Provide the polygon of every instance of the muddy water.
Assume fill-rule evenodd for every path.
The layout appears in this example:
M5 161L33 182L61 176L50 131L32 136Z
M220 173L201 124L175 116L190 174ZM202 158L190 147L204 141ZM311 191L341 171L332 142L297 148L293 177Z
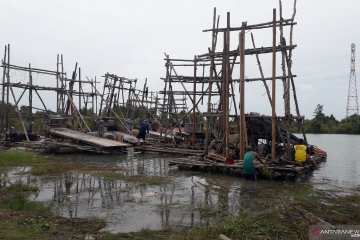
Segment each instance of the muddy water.
M319 187L326 188L332 188L341 189L356 188L360 186L360 135L351 135L329 134L311 134L307 136L309 142L327 151L328 157L327 162L322 164L318 170L313 172L310 182L314 184L323 182Z
M201 223L205 224L213 221L221 215L225 213L236 216L243 212L264 212L275 208L282 202L292 199L294 195L301 194L301 185L310 185L315 188L336 190L343 192L349 192L360 185L360 165L357 161L360 151L360 136L338 135L308 135L309 141L328 152L328 160L320 166L305 183L288 183L267 181L261 180L254 182L234 177L186 171L178 171L175 166L170 168L167 164L168 157L155 154L134 154L113 156L75 155L61 156L64 161L97 163L104 165L123 167L128 175L145 175L164 176L169 178L168 182L160 185L152 186L141 186L130 182L120 181L108 181L101 177L87 173L67 173L57 178L47 180L21 174L30 169L24 168L15 168L0 178L9 181L21 181L38 185L40 190L29 198L34 201L38 201L51 204L57 212L63 216L71 218L84 217L96 217L105 219L107 223L106 231L117 232L137 231L145 228L154 229L161 229L167 226L190 226Z

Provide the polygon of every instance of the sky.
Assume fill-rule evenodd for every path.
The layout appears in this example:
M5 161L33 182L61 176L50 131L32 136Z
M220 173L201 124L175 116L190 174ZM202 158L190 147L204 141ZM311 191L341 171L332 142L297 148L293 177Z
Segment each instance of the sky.
M83 75L103 81L102 76L107 72L126 77L139 79L139 87L143 84L145 77L148 81L150 90L157 91L163 89L163 82L160 78L165 77L164 52L172 58L193 59L194 55L206 53L211 43L211 34L201 31L211 28L214 6L220 16L220 26L225 26L226 13L231 12L231 26L240 26L243 21L252 24L272 21L272 8L278 8L279 2L275 0L159 0L72 0L0 0L0 55L2 59L5 44L11 44L11 64L25 66L31 63L32 67L51 70L56 70L56 54L63 54L65 69L69 77L77 61ZM345 118L350 72L351 43L360 44L360 22L357 18L360 1L356 0L337 1L333 0L298 0L295 20L297 24L294 28L294 43L298 46L293 52L293 74L297 75L295 81L301 114L308 118L312 118L313 112L317 104L322 104L326 115L332 114L339 120ZM259 112L267 115L271 113L262 85L249 83L246 87L246 112ZM257 46L271 47L272 32L265 31L253 31ZM247 56L245 73L247 77L260 77L253 55ZM291 18L293 10L293 0L283 0L283 18ZM266 76L271 77L271 56L260 57ZM277 115L283 115L280 81L277 85ZM250 32L246 32L246 48L252 47L249 40ZM231 38L231 48L235 48L237 43L236 38ZM55 97L49 96L48 102L55 102ZM360 58L355 66L359 69Z

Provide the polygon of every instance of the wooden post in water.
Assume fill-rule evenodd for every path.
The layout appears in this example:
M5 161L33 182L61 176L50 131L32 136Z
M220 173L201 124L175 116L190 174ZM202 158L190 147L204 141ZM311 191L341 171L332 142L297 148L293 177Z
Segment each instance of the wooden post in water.
M246 132L245 119L245 108L244 110L245 102L245 95L244 97L245 91L245 81L244 83L245 77L245 30L243 29L239 34L239 45L240 67L240 102L239 109L240 114L239 118L240 124L240 143L240 147L239 151L240 159L243 159L245 152L245 136ZM243 23L243 27L245 23Z
M223 102L224 108L223 106L224 116L224 136L225 141L224 145L225 145L224 157L229 157L229 103L229 93L230 71L229 55L230 35L230 12L227 12L227 27L225 32L224 33L224 57L223 55L224 61L223 70L224 82L223 89L224 95L223 93L224 98Z
M276 100L276 95L275 97L276 91L276 41L276 10L274 7L273 12L273 36L272 57L272 149L271 147L272 160L275 160L276 156Z
M213 21L212 42L211 50L210 55L211 53L210 60L210 73L209 80L210 78L208 93L207 111L209 115L207 116L206 121L206 129L205 142L204 155L208 155L208 147L210 143L210 139L212 131L212 129L211 131L213 119L211 115L212 110L211 107L212 89L212 85L213 85L212 81L214 77L215 64L214 61L214 54L216 46L216 42L217 32L214 31L215 27L217 27L216 22L216 8L214 8L213 15Z
M196 92L197 74L197 58L198 57L194 56L194 75L193 92L193 128L192 139L193 147L195 144L195 140L196 122Z

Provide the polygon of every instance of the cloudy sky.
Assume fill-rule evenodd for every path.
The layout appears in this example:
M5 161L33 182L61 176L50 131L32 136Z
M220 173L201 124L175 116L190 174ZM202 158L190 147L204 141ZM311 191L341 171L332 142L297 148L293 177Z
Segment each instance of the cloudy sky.
M11 43L11 64L26 66L30 63L32 67L56 70L56 54L64 54L65 69L69 74L77 61L82 69L82 74L92 78L96 75L98 80L107 72L131 78L137 78L141 81L148 77L149 88L156 91L161 89L163 84L160 78L165 76L164 52L175 58L191 59L197 54L205 53L211 42L210 34L201 31L211 27L214 6L220 16L220 25L225 26L226 12L231 12L231 26L240 26L242 21L253 24L271 21L273 8L278 8L278 0L150 0L72 0L0 0L0 47ZM310 119L317 104L323 104L325 114L333 114L338 119L345 118L350 66L350 43L360 44L360 22L357 18L360 5L360 1L356 0L337 1L333 0L298 0L296 19L297 24L294 30L294 43L298 45L293 54L293 73L297 75L296 83L301 113ZM246 112L260 112L266 114L271 113L262 88L248 86ZM271 46L271 33L254 31L257 46ZM283 0L284 18L290 18L293 10L293 0ZM247 77L260 77L256 67L248 65L246 71ZM265 56L262 60L265 70L271 68L271 62ZM278 96L278 115L282 115L281 95ZM251 45L248 40L245 46L250 49ZM236 41L232 41L232 47L236 47ZM267 70L266 75L271 77L271 72ZM0 51L2 57L4 50L3 46ZM254 60L246 58L249 64ZM246 33L248 39L250 32Z

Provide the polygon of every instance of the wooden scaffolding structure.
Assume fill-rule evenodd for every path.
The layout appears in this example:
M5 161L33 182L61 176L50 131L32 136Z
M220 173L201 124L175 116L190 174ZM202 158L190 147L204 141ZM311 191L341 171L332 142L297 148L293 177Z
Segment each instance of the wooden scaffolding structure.
M10 43L5 47L4 56L2 62L3 76L1 84L1 103L6 106L13 104L15 107L27 139L29 141L21 112L20 111L20 102L27 93L28 97L28 111L27 118L33 118L33 109L47 113L54 113L62 115L70 119L76 119L81 130L86 131L90 131L82 115L86 115L90 107L92 112L96 112L98 95L96 91L96 81L87 79L87 80L81 79L81 70L76 62L75 68L70 79L69 79L64 71L63 59L63 55L57 55L57 71L34 68L29 64L28 67L24 67L10 64ZM45 91L56 93L56 111L49 109L50 100L45 100L41 93ZM9 129L9 118L12 116L8 107L3 116L2 128ZM41 106L35 107L34 104L34 93L41 103ZM34 76L43 81L40 83L34 81ZM28 77L16 77L20 75ZM91 89L86 92L85 89Z
M292 17L288 19L282 17L282 3L279 1L280 10L278 16L276 9L273 9L273 20L258 24L249 24L243 21L240 27L231 26L230 12L226 14L226 27L219 27L219 17L216 13L216 9L214 9L212 28L203 31L211 33L211 45L205 54L197 55L192 59L172 59L166 54L166 76L164 80L164 91L159 93L165 94L163 99L167 99L167 109L175 108L174 95L184 95L189 101L192 109L186 113L191 120L192 128L192 140L194 144L197 140L195 134L198 128L199 116L203 118L205 122L204 131L205 135L204 144L204 154L207 154L212 141L215 139L221 142L221 152L224 157L229 157L229 138L234 129L239 134L238 145L240 159L243 156L247 145L257 148L259 139L265 139L271 146L271 153L272 159L279 157L278 150L279 145L284 150L287 158L291 156L291 147L294 142L294 137L289 130L291 122L296 121L303 134L306 143L306 138L302 124L303 118L300 114L294 81L295 76L292 71L292 51L296 46L293 42L293 29L295 25L296 1L294 1L294 11ZM252 128L250 119L255 117L245 113L246 85L260 80L264 85L271 110L271 116L258 116L263 127L263 133L255 132ZM272 33L272 42L266 47L255 47L254 32L269 28ZM251 56L255 56L261 77L245 77L245 60ZM276 110L276 84L280 79L283 89L284 115L279 117ZM271 76L265 76L259 57L264 54L271 54ZM189 73L193 68L193 75L183 75L175 69L180 67L189 68L183 71ZM296 112L293 116L290 109L290 99L292 95ZM237 39L235 48L231 50L230 39ZM277 73L277 58L281 63L281 74ZM251 44L246 44L245 40L251 38ZM222 38L222 46L218 46L219 38ZM238 75L235 71L236 65L239 69ZM285 32L289 33L287 42ZM269 80L272 86L268 85Z

